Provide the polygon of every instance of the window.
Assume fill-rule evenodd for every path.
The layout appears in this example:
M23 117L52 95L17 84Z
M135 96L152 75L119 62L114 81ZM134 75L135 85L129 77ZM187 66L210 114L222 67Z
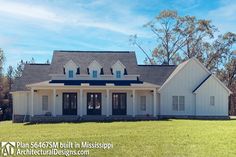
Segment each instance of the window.
M210 96L210 105L214 106L215 104L215 97L214 96Z
M185 97L183 96L179 96L179 111L184 111L185 109Z
M121 78L121 71L116 71L116 78Z
M185 109L185 97L183 96L173 96L172 99L172 110L175 111L184 111Z
M48 96L42 96L42 110L44 111L48 111Z
M178 96L173 96L172 99L172 110L177 111L178 111Z
M142 96L140 97L141 101L141 106L140 107L141 111L146 111L146 96Z
M92 77L95 78L97 78L97 71L95 69L92 73Z
M73 78L73 70L69 70L69 78Z

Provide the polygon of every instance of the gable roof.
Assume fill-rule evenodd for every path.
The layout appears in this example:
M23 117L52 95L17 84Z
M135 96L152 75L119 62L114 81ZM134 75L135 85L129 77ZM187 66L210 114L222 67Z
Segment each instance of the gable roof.
M48 64L26 64L23 71L22 76L18 78L14 81L14 83L12 87L12 91L23 91L27 90L26 85L29 84L39 82L45 81L50 79L49 74L49 69L50 65Z
M179 72L185 68L187 64L193 61L195 62L203 68L203 71L204 69L207 73L212 74L202 65L204 64L200 63L200 61L194 57L192 58L187 60L179 64L172 74L170 76L164 83L160 89L158 90L160 90L165 86L167 86L165 85L169 83L168 82L176 76Z
M140 80L146 82L152 83L161 86L171 74L176 68L178 66L172 65L138 65L138 72L140 75Z
M213 79L217 81L229 94L233 94L232 93L225 85L225 84L222 83L215 75L211 74L203 80L193 91L193 93L195 93L203 86L205 82L208 82L206 81L210 79L209 78L213 77Z
M134 52L126 51L54 51L51 65L49 73L52 74L63 74L63 65L67 63L70 59L71 60L76 64L81 66L80 73L83 74L87 74L87 68L91 62L95 60L102 66L104 74L111 74L111 70L110 69L114 63L115 64L118 60L125 66L128 73L129 74L137 74L137 63L136 56Z

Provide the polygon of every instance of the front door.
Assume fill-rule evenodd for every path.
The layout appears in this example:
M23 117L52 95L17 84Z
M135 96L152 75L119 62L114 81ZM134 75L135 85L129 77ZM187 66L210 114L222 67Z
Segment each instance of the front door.
M77 93L63 93L63 115L77 115Z
M112 114L115 115L126 115L127 105L127 98L126 93L113 93L112 96Z
M101 111L102 103L101 93L87 93L87 115L101 115Z

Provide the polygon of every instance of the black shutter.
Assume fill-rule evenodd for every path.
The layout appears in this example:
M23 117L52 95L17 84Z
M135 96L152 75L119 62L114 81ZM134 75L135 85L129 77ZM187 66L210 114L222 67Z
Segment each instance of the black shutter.
M89 72L89 68L87 68L87 70L88 76L90 73Z
M127 71L128 70L124 69L124 75L128 75Z
M100 75L104 75L104 72L102 67L101 70Z
M63 68L63 74L65 74L65 68Z
M76 74L80 74L80 68L78 66Z
M111 73L113 76L113 69L111 67L110 71L111 69Z

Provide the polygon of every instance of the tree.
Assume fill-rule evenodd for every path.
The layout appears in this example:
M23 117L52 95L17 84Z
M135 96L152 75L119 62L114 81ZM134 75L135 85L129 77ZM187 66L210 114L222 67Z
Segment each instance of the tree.
M148 28L156 35L157 47L153 50L152 55L156 60L157 58L157 62L161 62L167 64L174 63L180 59L178 52L184 45L185 43L184 39L180 31L177 31L181 26L182 23L179 21L180 19L176 11L167 10L163 10L159 15L155 17L155 19L151 21L144 25L144 26Z
M16 67L14 74L16 75L13 77L18 78L16 77L21 77L22 75L22 71L23 73L24 65L27 63L22 60L17 64L17 69Z
M0 48L0 103L2 103L4 94L3 91L3 77L4 79L3 72L3 64L5 60L5 58L3 50Z
M14 70L12 66L9 66L7 70L7 78L9 87L9 91L11 91L12 83L13 85L14 75Z
M198 58L199 60L203 60L204 52L205 48L204 48L207 44L203 39L210 39L214 37L214 32L217 30L214 25L211 24L211 21L207 20L197 19L193 16L179 16L176 11L169 10L165 10L160 12L160 14L153 20L144 25L145 27L150 29L156 37L157 44L156 49L152 50L151 57L149 57L150 54L142 48L141 44L137 41L137 35L131 36L131 40L133 45L137 46L145 55L148 61L152 64L158 64L156 63L165 64L177 64L185 60L194 56Z
M205 64L206 68L210 70L211 71L215 71L219 70L220 67L224 67L231 62L233 55L234 51L233 49L233 45L236 44L236 34L235 34L231 32L228 32L222 35L219 35L217 39L209 46L210 48L206 50L208 50L205 54L205 62L202 62Z

